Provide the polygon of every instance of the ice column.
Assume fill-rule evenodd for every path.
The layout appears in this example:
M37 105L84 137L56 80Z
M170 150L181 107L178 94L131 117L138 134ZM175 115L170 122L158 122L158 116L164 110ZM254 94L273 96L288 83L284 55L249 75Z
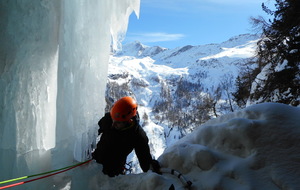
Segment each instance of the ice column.
M111 38L113 41L113 47L117 48L119 40L125 33L129 16L133 10L139 11L139 1L133 0L119 0L99 1L95 0L86 2L85 0L70 0L63 2L62 7L63 12L60 37L58 75L57 112L57 129L55 154L63 159L58 162L70 162L70 158L73 157L78 161L82 161L86 159L86 152L91 144L91 139L95 139L98 120L104 115L104 103L108 61L111 49ZM60 155L69 155L63 157Z
M0 172L0 180L23 175L28 175L55 167L71 163L74 159L79 160L85 159L86 149L92 143L97 120L103 115L104 105L104 96L108 63L111 41L115 41L113 47L118 47L118 40L126 31L128 18L133 10L138 14L139 6L139 0L54 0L50 1L46 0L10 0L8 1L0 1L0 90Z
M44 158L45 154L49 149L54 148L55 142L57 75L58 46L59 6L59 1L29 1L31 0L17 1L14 0L10 1L0 1L0 39L0 123L0 180L6 178L26 173L36 167L41 167L43 163L37 161Z

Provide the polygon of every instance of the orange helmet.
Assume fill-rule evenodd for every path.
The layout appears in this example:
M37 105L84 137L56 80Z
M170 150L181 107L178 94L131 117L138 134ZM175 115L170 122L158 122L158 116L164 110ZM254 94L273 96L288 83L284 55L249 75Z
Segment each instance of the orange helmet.
M130 97L127 96L120 99L116 102L115 103L111 109L110 114L113 120L122 122L124 121L128 121L137 114L137 109L138 105L134 99Z

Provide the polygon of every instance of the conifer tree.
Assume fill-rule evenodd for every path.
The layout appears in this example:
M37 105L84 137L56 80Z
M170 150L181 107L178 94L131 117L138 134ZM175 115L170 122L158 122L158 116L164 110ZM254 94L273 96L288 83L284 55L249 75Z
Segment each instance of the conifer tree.
M300 75L299 71L300 59L300 0L276 0L275 6L277 10L272 11L262 3L263 10L267 13L274 16L274 18L268 22L261 18L253 19L254 23L262 27L263 37L258 43L258 63L261 69L265 68L264 72L268 67L266 77L263 82L257 81L255 82L260 83L250 96L250 100L258 102L279 102L289 104L296 106L299 105L300 83Z

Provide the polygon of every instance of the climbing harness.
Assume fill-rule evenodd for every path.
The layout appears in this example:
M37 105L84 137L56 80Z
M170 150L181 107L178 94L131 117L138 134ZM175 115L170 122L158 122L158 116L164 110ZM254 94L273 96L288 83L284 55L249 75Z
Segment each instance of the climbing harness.
M186 189L190 189L192 185L192 182L191 181L186 179L181 173L173 169L167 168L161 168L160 171L162 173L166 173L174 175L178 178L179 178L182 183L184 184Z
M31 182L42 179L55 175L62 173L75 168L79 166L81 166L88 163L92 161L92 159L73 165L69 166L59 169L46 172L32 175L26 176L21 177L13 179L2 181L0 183L1 184L9 183L25 179L34 177L41 176L41 177L36 178L29 180L16 183L4 186L1 186L0 189L4 189L16 186L23 185L23 184Z

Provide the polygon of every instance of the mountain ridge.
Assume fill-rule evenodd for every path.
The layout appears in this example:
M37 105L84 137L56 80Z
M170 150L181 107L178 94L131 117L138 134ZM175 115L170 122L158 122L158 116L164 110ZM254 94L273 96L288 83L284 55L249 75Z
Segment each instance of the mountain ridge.
M108 80L106 92L106 99L107 103L106 112L111 107L114 101L123 96L132 96L137 99L142 124L145 128L147 134L152 134L150 138L151 149L155 156L160 155L165 148L192 131L195 128L210 119L233 111L239 109L237 105L232 101L232 93L235 89L235 80L241 71L245 69L244 63L249 59L253 59L255 52L256 42L259 38L259 35L246 34L233 37L223 43L194 46L189 45L172 49L165 48L156 46L152 47L144 45L139 42L133 42L123 46L123 51L110 56L110 61L108 73ZM195 114L194 110L201 110Z
M176 67L183 67L188 63L194 63L211 58L216 58L211 56L220 54L218 58L224 56L233 57L237 58L243 56L242 58L248 57L253 55L255 51L255 42L259 39L259 35L253 34L243 34L230 38L230 39L219 44L209 44L193 46L189 45L172 49L168 49L163 47L155 46L152 47L144 45L137 41L123 45L122 51L115 55L118 56L133 56L137 58L149 57L153 58L156 62L156 64L162 64L171 66ZM237 50L248 47L249 52L243 52L245 55L241 55ZM228 53L231 52L236 52L235 55ZM183 63L185 64L179 64L179 62ZM221 54L223 51L223 55Z

